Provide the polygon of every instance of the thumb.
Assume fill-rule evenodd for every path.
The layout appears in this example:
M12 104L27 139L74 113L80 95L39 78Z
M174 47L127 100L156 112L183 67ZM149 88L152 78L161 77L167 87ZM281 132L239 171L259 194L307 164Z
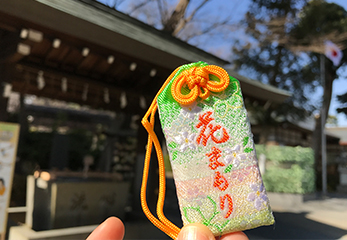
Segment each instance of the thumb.
M121 220L115 217L111 217L106 220L93 231L87 239L88 240L122 240L124 236L124 226Z
M215 238L209 228L202 224L196 223L192 223L194 224L189 224L183 227L179 233L177 239L178 240L215 240Z

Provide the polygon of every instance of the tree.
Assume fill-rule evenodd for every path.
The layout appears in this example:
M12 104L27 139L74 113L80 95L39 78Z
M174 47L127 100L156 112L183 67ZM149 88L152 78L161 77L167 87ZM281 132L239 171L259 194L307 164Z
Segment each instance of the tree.
M321 117L323 116L328 116L332 93L332 88L334 80L338 78L337 71L340 68L346 66L347 58L347 51L344 49L344 56L339 65L335 67L332 62L323 55L324 47L323 49L324 40L331 40L338 44L343 50L347 44L346 40L347 24L347 12L340 6L332 3L328 3L322 0L316 0L310 2L302 11L300 20L293 32L293 37L299 41L302 47L321 49L320 51L314 50L308 55L313 59L324 59L325 70L323 90L324 88L320 117L316 119L316 123L313 138L313 146L315 153L316 172L319 173L321 170L321 149L320 145L321 141L321 134L322 124L325 126L326 118L322 122ZM318 70L318 61L312 61L311 65L316 67ZM320 174L317 174L317 187L320 183Z
M239 1L231 1L227 4L219 3L213 0L201 0L197 1L185 0L110 0L97 0L103 3L142 21L154 27L191 44L198 46L203 49L216 53L220 50L218 46L211 43L218 41L219 45L232 42L235 37L233 33L237 28L237 20L235 18L236 14L229 14L240 5ZM227 51L223 51L224 55Z
M306 93L314 90L315 85L318 85L318 79L315 79L314 69L310 68L307 64L303 65L303 56L297 54L287 47L288 42L286 41L296 19L297 14L306 3L305 0L268 1L267 0L253 0L245 20L245 29L249 37L247 42L238 41L233 48L235 56L235 69L267 84L292 92L293 97L289 99L279 107L275 109L271 108L264 109L261 121L263 125L273 125L277 123L277 119L284 119L289 116L295 119L302 119L306 117L315 110L315 105L309 99Z
M304 108L309 113L316 108L323 107L325 117L328 113L331 99L333 82L337 77L337 69L345 66L347 61L346 50L344 52L344 56L339 66L335 67L330 60L324 57L325 69L325 82L323 86L321 85L320 72L320 63L321 55L324 54L324 40L330 40L334 41L344 49L346 45L347 13L341 6L321 0L313 0L309 2L297 0L270 1L266 0L253 0L256 9L248 13L247 21L249 32L255 37L261 40L259 47L246 51L243 49L236 51L240 57L237 61L239 68L245 67L255 70L258 75L262 77L262 80L278 87L292 91L294 94L287 104L292 109ZM316 119L315 131L313 137L313 146L315 150L316 166L316 174L320 171L320 165L321 119L320 117ZM308 97L318 86L323 87L324 91L322 102L314 103ZM288 110L287 115L292 114L292 111ZM300 12L298 6L303 6ZM283 105L282 110L286 110ZM267 15L264 14L264 8Z

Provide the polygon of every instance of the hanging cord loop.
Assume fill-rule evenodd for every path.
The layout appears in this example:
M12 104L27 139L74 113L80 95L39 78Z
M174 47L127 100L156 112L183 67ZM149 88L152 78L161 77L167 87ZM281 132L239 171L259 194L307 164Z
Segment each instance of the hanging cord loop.
M157 227L164 232L173 239L176 239L180 230L180 229L166 218L163 212L163 208L164 204L166 187L165 171L163 155L159 141L154 131L155 115L157 108L157 98L158 96L171 80L174 75L175 75L179 68L177 68L168 78L158 92L151 104L147 112L143 118L141 122L144 127L147 131L149 135L148 136L147 147L146 151L142 182L141 189L141 205L145 214L150 221ZM157 154L159 170L159 190L157 206L157 211L158 219L152 214L148 207L146 199L146 192L151 155L153 144Z

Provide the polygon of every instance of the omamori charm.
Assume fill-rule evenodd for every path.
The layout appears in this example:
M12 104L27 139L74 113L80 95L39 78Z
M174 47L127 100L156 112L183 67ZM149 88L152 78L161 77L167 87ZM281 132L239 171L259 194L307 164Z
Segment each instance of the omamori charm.
M230 232L239 231L264 225L273 224L274 220L270 209L268 200L259 171L250 126L244 106L239 81L227 75L226 71L214 66L209 66L202 62L182 66L173 79L158 97L158 107L162 126L166 139L171 161L182 217L184 224L196 222L202 223L209 227L216 236ZM172 93L183 92L193 91L200 92L209 97L199 97L187 104L182 104ZM175 84L178 80L191 78L200 79L192 84L187 79L185 84L179 84L179 90ZM223 86L219 89L208 86ZM215 74L213 70L215 67L219 71ZM225 75L228 80L221 80Z
M244 105L239 82L234 78L229 76L224 69L201 62L183 65L172 74L156 97L160 120L166 140L175 181L183 223L185 224L199 222L209 227L216 237L227 233L249 229L264 225L270 225L275 223L259 170L250 125Z

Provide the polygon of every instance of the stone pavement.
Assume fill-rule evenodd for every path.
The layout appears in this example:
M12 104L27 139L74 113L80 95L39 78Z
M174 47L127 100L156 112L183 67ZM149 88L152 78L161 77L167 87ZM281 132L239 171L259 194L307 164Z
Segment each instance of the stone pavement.
M347 195L329 195L326 197L322 197L318 194L302 196L303 195L269 193L269 197L272 209L276 220L276 225L269 227L262 227L252 230L246 231L246 234L252 239L347 239Z
M254 239L343 239L347 240L347 195L333 195L323 198L318 195L311 195L307 196L287 194L279 194L269 193L269 197L276 221L275 226L262 227L246 231L246 233L251 240ZM125 239L171 239L155 227L147 220L142 217L137 221L132 220L125 221L126 231ZM165 211L169 219L179 226L182 225L178 211L178 207L172 207L176 201L170 203L170 208Z

